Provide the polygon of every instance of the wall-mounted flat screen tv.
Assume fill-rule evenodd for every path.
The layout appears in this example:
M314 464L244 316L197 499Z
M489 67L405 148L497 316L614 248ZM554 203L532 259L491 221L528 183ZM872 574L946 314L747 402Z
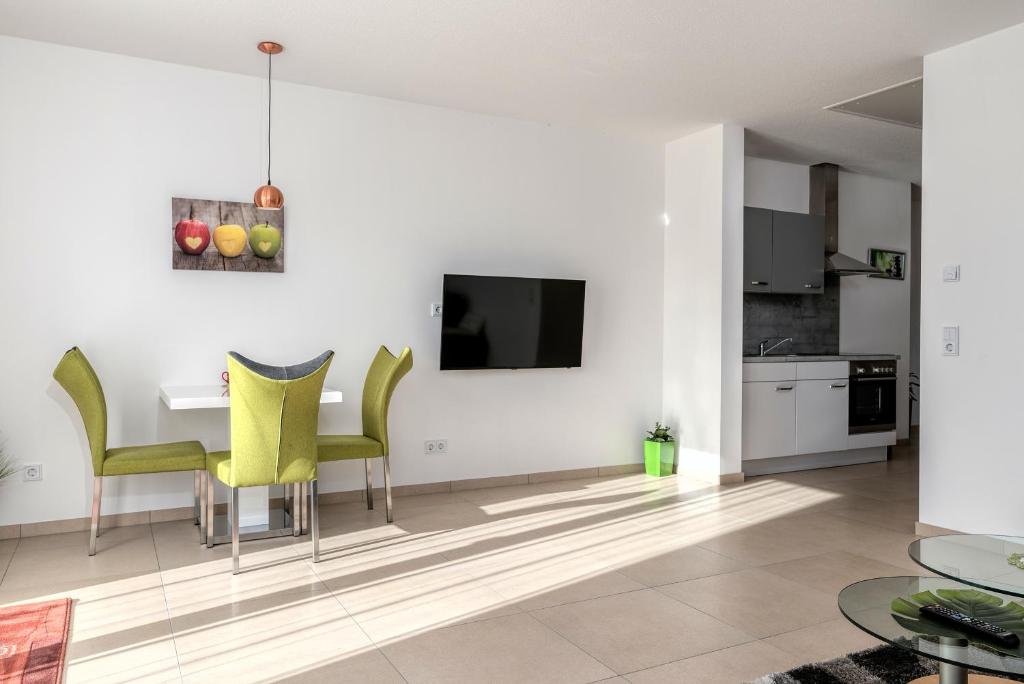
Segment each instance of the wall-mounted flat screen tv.
M440 370L485 369L562 368L580 366L584 315L585 281L575 280L479 276L446 274L444 278Z

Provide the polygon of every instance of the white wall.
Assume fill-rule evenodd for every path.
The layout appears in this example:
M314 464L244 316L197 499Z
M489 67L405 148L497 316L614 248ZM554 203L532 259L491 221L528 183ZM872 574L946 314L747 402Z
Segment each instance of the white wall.
M911 188L908 182L839 171L839 251L852 257L867 261L869 248L875 247L907 252L905 280L900 281L859 276L840 277L840 352L899 353L897 388L897 433L899 438L908 438L908 390L910 359L911 280L910 276L911 218Z
M677 432L679 472L712 479L741 471L742 387L742 264L743 130L737 127L719 124L666 145L665 184L665 207L671 222L665 232L664 326L663 375L664 417Z
M744 204L747 206L806 214L809 210L809 173L808 166L752 157L744 157Z
M921 374L923 394L921 408L920 521L965 532L1024 534L1024 499L1021 495L1024 465L1020 452L1021 392L1020 351L1024 333L1024 317L1020 303L1024 289L1019 278L1024 240L1020 207L1024 180L1024 134L1020 116L1024 103L1021 75L1024 71L1024 24L926 56L923 129ZM960 356L942 356L941 328L945 325L960 325ZM944 264L961 264L961 282L944 284L941 273Z
M907 419L907 400L910 351L910 249L911 231L910 183L841 171L839 175L839 248L842 253L866 261L869 247L889 248L908 252L906 280L894 281L857 276L840 277L840 352L895 353L900 355L897 404L898 414L898 436L903 439L909 435ZM809 170L808 166L746 157L745 162L745 205L808 214Z
M107 390L111 446L200 437L210 449L227 446L227 411L170 412L157 400L159 385L216 383L229 348L276 364L306 360L329 346L338 351L327 382L346 391L346 402L321 410L322 431L358 432L362 377L378 344L413 347L416 363L392 403L393 469L397 485L641 461L643 429L661 416L663 148L633 140L281 83L274 90L274 181L286 192L286 273L279 275L172 271L168 223L172 196L246 201L261 181L264 83L258 79L0 37L0 225L6 256L0 277L4 353L0 355L0 428L10 452L23 463L43 463L43 482L2 484L0 524L85 516L91 475L80 419L50 373L66 348L78 344L91 358ZM583 278L589 281L582 369L443 373L438 370L439 320L428 317L428 304L438 300L444 272ZM190 505L191 475L125 477L106 487L105 513ZM325 490L359 488L360 463L326 466ZM448 438L450 455L425 457L423 439Z

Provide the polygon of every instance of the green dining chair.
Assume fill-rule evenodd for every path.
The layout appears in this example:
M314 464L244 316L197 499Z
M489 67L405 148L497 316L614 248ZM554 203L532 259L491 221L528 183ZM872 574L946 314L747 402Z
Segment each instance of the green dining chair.
M97 375L85 356L76 346L65 353L53 373L54 378L72 398L83 420L91 454L94 475L89 556L95 555L100 516L103 478L113 476L194 471L194 516L200 527L201 542L206 536L202 498L202 479L206 469L206 452L201 442L193 441L113 448L107 449L107 415L105 397Z
M373 510L372 471L371 459L382 457L385 489L386 517L388 523L393 522L393 513L388 433L388 411L391 398L397 384L413 367L412 350L406 346L397 358L386 347L381 346L371 364L364 385L362 399L362 435L322 435L318 437L318 458L320 462L363 459L365 464L367 508Z
M328 351L306 363L285 367L271 366L252 361L235 352L228 353L228 371L230 378L230 451L210 452L207 457L207 510L208 546L212 546L214 524L214 478L231 488L230 507L233 573L239 573L239 488L245 487L309 483L311 501L310 512L314 562L319 562L319 535L317 493L317 427L322 389L334 352Z

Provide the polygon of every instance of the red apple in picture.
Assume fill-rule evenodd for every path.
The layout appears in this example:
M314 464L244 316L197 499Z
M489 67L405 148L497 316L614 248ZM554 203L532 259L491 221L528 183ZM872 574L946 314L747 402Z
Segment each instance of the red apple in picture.
M184 253L194 255L202 254L210 243L211 235L207 224L197 219L183 219L176 224L174 231L174 239Z

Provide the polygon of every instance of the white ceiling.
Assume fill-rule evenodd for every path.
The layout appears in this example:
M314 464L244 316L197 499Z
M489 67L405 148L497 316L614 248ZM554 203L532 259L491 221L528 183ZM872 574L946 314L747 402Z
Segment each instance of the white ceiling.
M140 0L0 0L0 33L27 38L240 73L262 75L266 64L254 47L259 39L283 42L287 51L275 60L275 78L398 99L566 125L607 129L666 141L721 120L748 127L748 154L798 162L832 161L852 169L912 180L919 179L920 130L823 111L823 106L921 75L924 54L1024 21L1022 0Z

